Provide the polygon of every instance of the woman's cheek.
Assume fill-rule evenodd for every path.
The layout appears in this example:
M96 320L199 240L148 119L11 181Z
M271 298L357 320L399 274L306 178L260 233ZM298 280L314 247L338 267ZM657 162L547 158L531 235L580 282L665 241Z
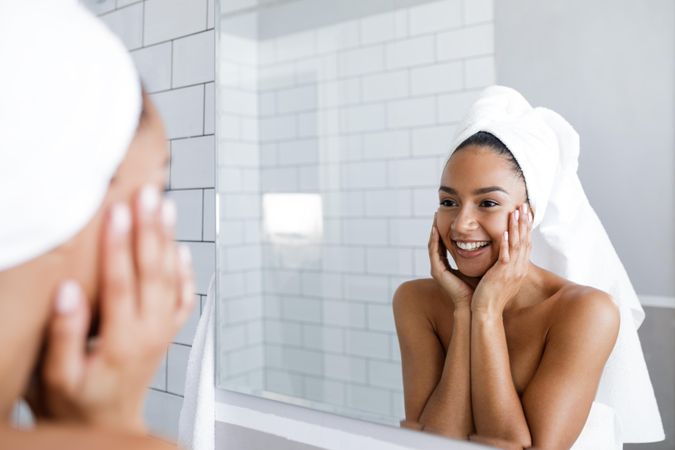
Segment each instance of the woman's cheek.
M498 243L500 242L504 232L508 230L508 224L509 214L502 211L497 213L490 216L485 219L484 223L484 227L490 236L492 240Z
M437 209L436 223L438 230L442 237L448 234L453 218L453 216L451 212L441 206Z

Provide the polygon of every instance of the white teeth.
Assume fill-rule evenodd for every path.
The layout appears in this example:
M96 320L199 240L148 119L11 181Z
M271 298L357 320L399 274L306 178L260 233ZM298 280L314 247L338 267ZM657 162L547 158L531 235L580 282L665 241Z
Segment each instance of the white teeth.
M489 244L489 241L475 242L466 242L456 241L457 246L461 249L471 251L481 248Z

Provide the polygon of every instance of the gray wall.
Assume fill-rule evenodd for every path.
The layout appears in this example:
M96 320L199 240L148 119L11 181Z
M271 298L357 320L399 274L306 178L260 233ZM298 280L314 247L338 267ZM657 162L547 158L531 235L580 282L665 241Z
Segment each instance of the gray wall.
M519 89L532 104L546 106L559 112L573 124L581 136L580 176L590 200L604 224L638 292L643 295L675 297L675 2L668 0L636 1L632 0L560 1L512 0L507 2L495 1L495 49L497 82ZM625 446L632 449L657 450L675 449L675 310L666 308L645 308L647 317L639 333L662 416L667 439L660 443Z
M671 0L597 0L590 2L582 0L543 2L536 0L495 1L495 33L497 82L519 89L534 106L542 105L558 111L573 124L581 136L580 176L590 200L603 222L639 293L645 295L675 296L675 106L675 3Z
M675 450L675 321L675 308L657 308L647 307L645 321L639 331L640 338L645 356L645 358L656 395L666 435L666 440L658 443L625 445L625 450Z

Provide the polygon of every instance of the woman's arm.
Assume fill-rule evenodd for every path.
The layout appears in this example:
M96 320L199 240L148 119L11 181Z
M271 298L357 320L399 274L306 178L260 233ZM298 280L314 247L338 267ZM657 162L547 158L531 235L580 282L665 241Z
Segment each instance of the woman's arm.
M468 305L463 308L454 308L451 336L446 356L430 321L421 310L419 294L408 284L404 284L397 291L394 297L394 311L399 341L401 349L406 417L403 426L432 432L459 439L467 439L473 428L471 405L469 368L470 318L470 309Z
M470 338L472 289L451 269L447 260L447 251L439 234L435 215L428 244L431 272L436 290L426 292L414 282L401 284L394 297L394 312L398 336L401 349L406 418L402 425L410 428L421 429L460 439L467 439L473 430L470 387ZM439 340L434 324L446 320L451 327L447 353ZM443 302L436 305L431 301L440 295L452 302L452 320L449 316L449 310L440 306Z
M497 438L513 442L524 447L531 447L531 437L524 411L513 383L502 315L506 304L519 292L522 282L528 273L531 238L532 217L525 203L509 215L508 229L500 243L500 251L498 259L483 277L474 292L471 305L472 312L471 335L471 380L472 402L477 433L482 436Z
M478 435L493 437L515 442L524 447L531 447L531 437L524 411L513 383L503 322L501 315L473 312L471 326L471 382L472 402L476 429Z
M453 316L453 327L447 353L445 357L442 374L439 381L428 400L420 416L419 421L424 426L424 430L456 438L467 439L473 430L470 377L470 339L471 317L470 307L455 309Z
M597 390L603 369L616 341L620 323L619 310L607 293L580 287L587 291L583 293L573 292L560 302L556 322L550 329L542 358L535 374L522 395L522 402L529 425L533 446L539 449L566 449L571 447L578 437L586 422Z

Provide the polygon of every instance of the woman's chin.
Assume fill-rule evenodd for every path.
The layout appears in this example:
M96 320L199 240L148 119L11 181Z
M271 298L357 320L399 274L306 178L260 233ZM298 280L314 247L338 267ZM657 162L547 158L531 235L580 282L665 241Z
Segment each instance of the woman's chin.
M483 276L489 269L489 267L484 267L483 265L465 264L457 264L458 271L463 275L470 278L479 278Z

